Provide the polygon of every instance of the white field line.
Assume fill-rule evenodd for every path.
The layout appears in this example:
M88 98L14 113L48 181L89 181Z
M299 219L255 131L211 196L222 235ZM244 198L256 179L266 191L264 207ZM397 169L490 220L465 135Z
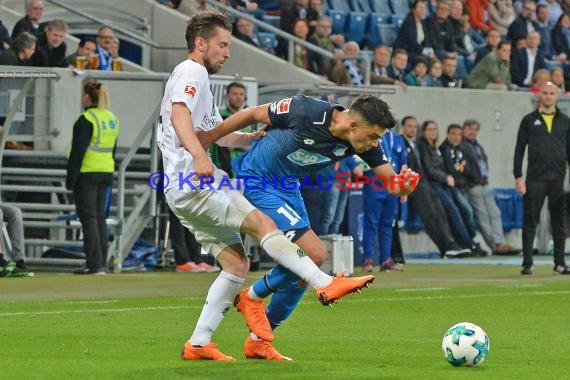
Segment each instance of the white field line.
M416 301L435 300L458 299L462 298L467 299L475 298L520 297L554 295L570 295L570 290L562 291L543 291L508 293L486 294L471 294L440 296L420 296L387 298L378 298L344 299L340 302L347 303L375 302L398 301ZM58 315L63 314L98 313L119 313L149 311L177 310L190 309L197 309L202 307L202 303L198 305L159 306L153 307L138 307L107 309L62 310L29 312L12 312L0 313L0 317L25 316ZM302 302L304 304L314 303L314 300Z

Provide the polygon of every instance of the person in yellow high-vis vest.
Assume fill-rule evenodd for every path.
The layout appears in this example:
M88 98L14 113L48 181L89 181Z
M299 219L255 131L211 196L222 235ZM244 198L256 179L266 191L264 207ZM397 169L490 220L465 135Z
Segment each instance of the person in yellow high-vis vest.
M85 267L75 272L77 274L105 274L108 248L108 238L105 209L107 192L111 186L115 169L115 158L116 143L120 128L118 118L108 109L109 103L108 91L105 86L95 80L88 80L83 87L82 101L85 109L74 124L72 144L67 167L66 188L73 191L77 214L82 225L84 246L86 261Z

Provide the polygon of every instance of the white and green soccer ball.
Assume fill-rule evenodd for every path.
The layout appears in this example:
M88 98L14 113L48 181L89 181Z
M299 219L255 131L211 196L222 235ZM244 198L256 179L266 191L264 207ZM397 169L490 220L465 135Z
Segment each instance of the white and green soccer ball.
M443 338L442 345L443 354L450 364L454 366L466 366L470 367L480 365L489 353L490 345L489 338L483 329L476 325L468 322L463 322L455 325L448 329Z

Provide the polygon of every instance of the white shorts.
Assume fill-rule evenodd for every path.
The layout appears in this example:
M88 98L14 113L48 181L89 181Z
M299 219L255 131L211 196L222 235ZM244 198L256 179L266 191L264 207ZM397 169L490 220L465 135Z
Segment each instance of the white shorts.
M223 170L215 169L215 181L211 186L215 189L193 190L188 186L181 188L171 188L164 194L171 209L185 227L195 234L197 241L201 243L204 250L216 257L224 249L229 246L242 243L239 231L247 215L256 208L243 196L240 190L235 190L226 186L217 186L222 178L229 178ZM196 188L200 189L198 181L191 181Z

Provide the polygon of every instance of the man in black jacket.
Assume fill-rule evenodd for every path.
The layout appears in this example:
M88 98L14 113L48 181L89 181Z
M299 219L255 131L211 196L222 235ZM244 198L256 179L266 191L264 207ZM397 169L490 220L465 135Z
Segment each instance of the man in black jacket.
M556 107L558 94L556 86L552 82L548 82L542 86L538 95L539 104L537 109L523 118L518 132L514 158L514 168L513 173L515 178L517 191L523 195L524 214L523 229L523 267L521 272L524 276L532 274L533 259L532 254L535 235L540 212L546 195L549 199L549 206L554 247L554 273L565 274L570 274L565 261L565 232L564 221L565 203L563 187L563 183L566 171L566 163L570 161L570 119ZM522 174L522 163L525 150L528 145L528 159L526 183Z
M19 20L15 25L12 31L11 39L15 39L17 35L23 32L27 32L33 35L37 38L43 30L45 23L40 23L41 17L42 19L44 9L44 5L42 0L31 0L27 3L26 10L26 16Z
M521 249L514 247L506 242L502 226L501 212L497 206L490 188L489 187L489 166L486 153L477 140L477 135L481 126L478 121L474 119L466 119L463 125L463 139L461 147L464 154L465 166L465 176L468 200L473 208L476 217L478 221L479 229L488 246L492 249L494 255L515 255L520 253Z
M455 258L463 257L471 255L471 250L461 248L457 242L453 239L446 212L438 196L427 180L423 180L418 182L418 187L409 197L409 210L419 214L422 220L427 234L440 251L442 257ZM402 119L402 135L404 138L407 154L409 167L424 178L425 174L415 142L417 131L417 119L412 116L407 116Z
M31 58L28 64L31 66L42 67L66 67L65 59L66 55L66 45L64 41L65 35L67 31L67 24L62 20L56 19L51 21L47 24L45 32L38 39L35 53Z
M426 22L428 31L427 34L429 36L431 45L438 57L442 57L449 53L455 53L458 47L456 43L457 39L456 39L454 27L449 19L449 12L450 6L448 0L438 0L435 12L427 18Z

